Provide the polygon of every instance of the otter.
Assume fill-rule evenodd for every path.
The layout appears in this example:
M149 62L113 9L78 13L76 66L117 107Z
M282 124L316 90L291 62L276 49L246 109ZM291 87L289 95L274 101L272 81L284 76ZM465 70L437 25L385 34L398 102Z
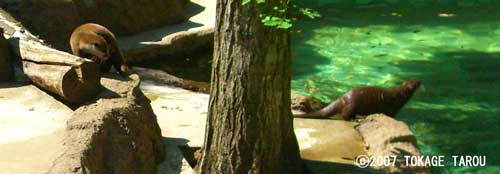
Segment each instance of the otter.
M385 89L377 87L361 87L355 88L344 94L338 99L322 109L315 112L293 115L297 118L313 118L326 119L334 115L340 115L345 120L353 120L358 115L364 116L377 113L382 113L388 116L394 117L399 111L409 100L420 85L420 81L414 80L405 80L403 84L389 89Z
M128 69L126 62L117 44L116 38L112 32L103 26L93 23L88 23L78 26L73 32L70 38L70 43L71 49L74 55L85 58L90 59L95 62L100 64L101 72L109 72L112 65L120 75L125 76Z

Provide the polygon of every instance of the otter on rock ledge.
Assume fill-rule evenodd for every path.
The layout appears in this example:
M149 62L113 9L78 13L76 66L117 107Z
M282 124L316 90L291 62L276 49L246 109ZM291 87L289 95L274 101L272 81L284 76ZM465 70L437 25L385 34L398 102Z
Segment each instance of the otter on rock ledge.
M385 89L377 87L361 87L355 88L344 94L338 99L322 109L314 112L294 115L297 118L313 118L326 119L334 115L340 115L345 120L350 120L355 119L356 115L366 116L371 114L382 113L388 116L394 117L398 112L409 100L420 85L420 81L414 80L406 80L403 84L389 89Z
M74 55L85 58L90 59L95 62L100 64L101 72L109 72L112 65L120 75L125 76L128 69L126 62L119 48L117 43L116 38L112 32L103 26L93 23L88 23L80 26L75 29L72 34L70 39L70 43L71 49Z

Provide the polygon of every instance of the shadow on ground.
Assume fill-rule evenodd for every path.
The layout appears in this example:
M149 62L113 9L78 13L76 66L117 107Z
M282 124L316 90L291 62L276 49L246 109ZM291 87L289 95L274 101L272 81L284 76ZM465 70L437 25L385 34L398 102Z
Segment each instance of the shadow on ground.
M211 49L206 48L202 48L192 53L187 53L183 55L178 55L174 57L168 56L162 56L158 58L153 58L140 63L135 64L136 66L145 67L162 70L179 78L192 80L200 82L205 82L210 83L212 65L213 53Z
M178 151L177 145L186 145L190 141L189 140L181 138L175 138L163 137L163 141L166 147L166 152L165 161L161 164L159 165L157 174L180 174L182 170L182 163L183 157L179 150Z

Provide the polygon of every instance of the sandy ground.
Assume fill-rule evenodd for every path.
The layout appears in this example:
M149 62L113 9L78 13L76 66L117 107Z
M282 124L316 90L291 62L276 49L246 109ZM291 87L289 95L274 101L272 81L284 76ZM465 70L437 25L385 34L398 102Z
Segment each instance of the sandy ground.
M12 142L14 143L2 144L0 146L0 174L45 174L52 165L53 161L62 154L63 145L62 140L64 135L63 132L54 132L54 133L46 135L34 137L27 140Z
M67 107L35 87L30 85L12 84L1 84L0 90L0 174L24 173L31 174L45 173L52 164L52 161L60 154L62 147L62 132L72 111Z
M46 135L50 134L58 130L65 128L65 122L69 117L71 111L69 108L53 99L52 97L40 91L35 87L30 85L24 86L20 86L17 84L3 84L4 88L0 87L0 144L10 143L25 140L34 137Z

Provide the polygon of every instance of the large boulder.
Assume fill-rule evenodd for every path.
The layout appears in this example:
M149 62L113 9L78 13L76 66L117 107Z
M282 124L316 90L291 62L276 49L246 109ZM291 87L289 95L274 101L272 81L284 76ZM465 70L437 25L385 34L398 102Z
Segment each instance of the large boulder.
M429 168L424 166L406 166L406 164L404 156L422 156L417 145L417 141L411 130L409 128L404 122L396 120L388 116L381 114L374 114L369 116L360 122L361 123L354 128L359 132L365 143L367 154L376 158L381 157L397 156L397 159L394 166L375 166L376 169L384 171L383 173L392 173L396 174L403 173L429 173Z
M8 81L12 81L13 79L13 71L11 61L11 53L7 42L3 35L3 30L4 29L0 28L0 82Z
M147 173L156 173L156 165L165 159L165 151L160 128L157 123L157 119L150 105L150 101L145 97L139 88L139 78L136 74L129 76L129 80L124 80L116 76L102 78L103 91L96 102L81 107L76 110L67 124L67 131L64 140L65 149L63 153L54 163L49 173L75 173L79 174L90 173L109 173L124 174Z
M0 7L6 10L19 21L21 21L28 30L38 35L54 47L64 51L69 51L69 40L72 30L82 23L91 22L102 24L118 35L127 35L141 32L166 25L179 23L186 20L186 5L189 0L150 0L146 1L126 0L74 0L70 1L66 0L25 0L21 1L15 0L5 0L0 2Z

